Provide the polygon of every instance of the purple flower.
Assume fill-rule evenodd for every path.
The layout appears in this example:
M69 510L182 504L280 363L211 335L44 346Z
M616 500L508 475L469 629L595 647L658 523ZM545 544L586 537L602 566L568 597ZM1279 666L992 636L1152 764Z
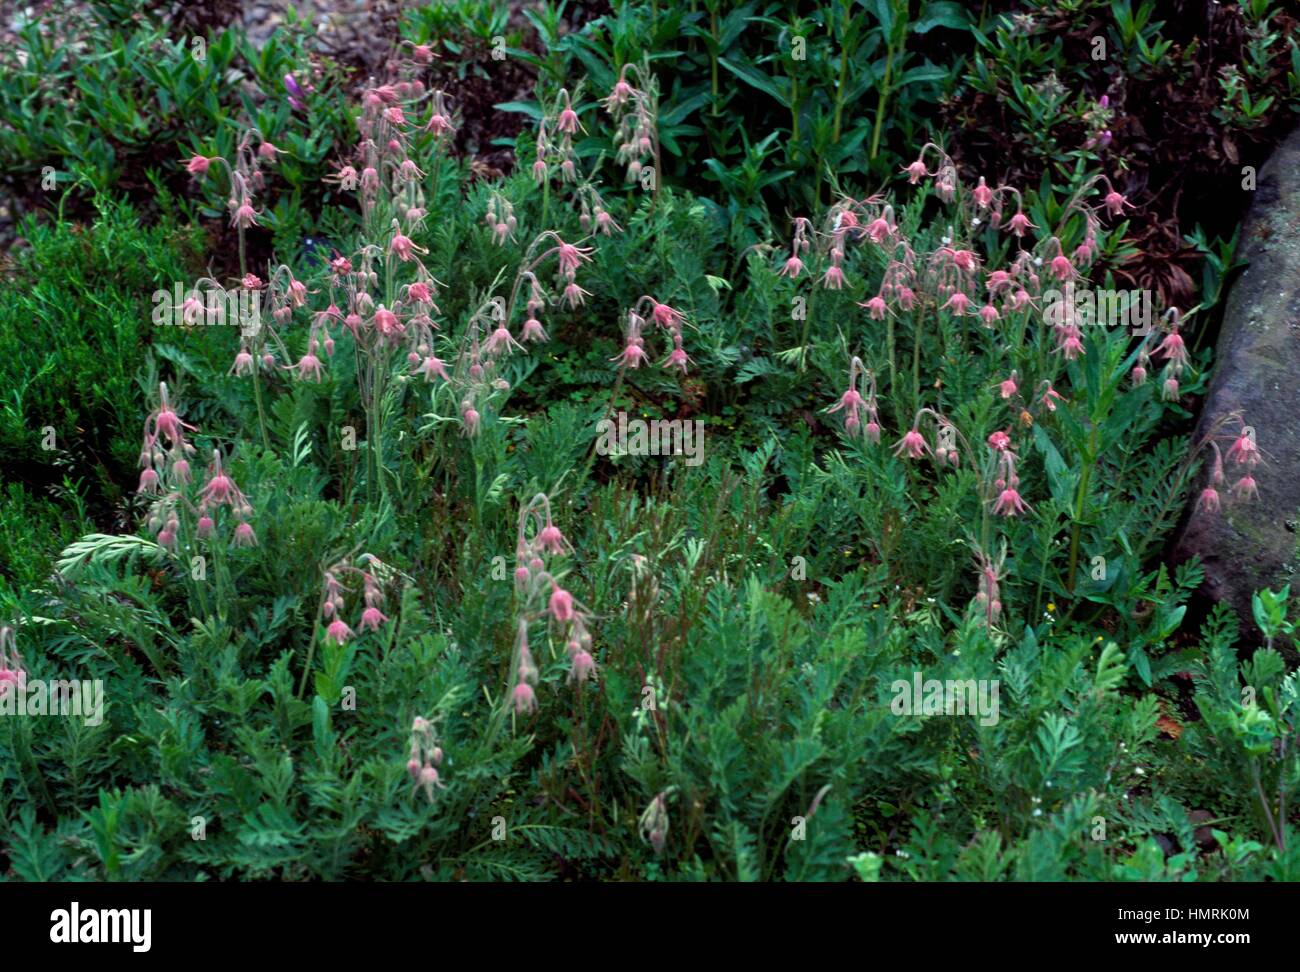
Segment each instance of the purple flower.
M285 88L289 95L289 102L294 109L299 110L305 110L305 100L306 96L302 89L298 84L292 74L286 74L283 79Z

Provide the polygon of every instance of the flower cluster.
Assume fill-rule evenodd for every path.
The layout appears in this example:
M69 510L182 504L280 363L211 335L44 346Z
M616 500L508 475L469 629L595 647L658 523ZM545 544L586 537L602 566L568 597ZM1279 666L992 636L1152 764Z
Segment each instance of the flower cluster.
M625 349L610 360L634 369L649 360L642 331L647 323L665 330L671 337L674 347L662 363L663 367L670 369L677 368L684 376L691 360L684 350L682 329L686 319L681 312L647 295L642 295L628 312L625 333Z
M432 720L417 716L413 721L410 742L410 756L406 765L408 773L417 789L423 789L429 802L433 802L435 789L442 789L446 787L440 780L438 767L443 761L443 751L437 743Z
M198 431L180 418L170 401L166 383L159 383L159 404L145 419L140 460L142 471L138 487L141 494L155 497L147 521L159 545L174 553L178 551L182 513L192 525L192 535L199 540L209 539L216 525L214 515L219 508L227 507L236 522L231 541L236 546L256 546L256 535L249 521L253 512L251 504L224 468L220 451L215 449L196 503L192 502L187 491L193 479L189 458L197 451L186 439L186 431Z
M346 607L344 578L354 577L360 580L363 591L363 606L357 626L358 631L375 631L390 619L382 613L381 607L385 600L381 585L373 571L355 566L344 559L325 570L320 610L321 620L325 627L324 639L341 646L356 633L342 617ZM371 554L362 554L358 559L359 563L375 566L379 563Z
M657 156L657 82L647 69L632 64L625 64L608 96L602 102L607 111L617 122L617 159L619 163L627 165L626 178L629 183L638 180L648 161L652 166ZM635 87L628 81L629 73L634 74L640 87Z
M511 702L517 713L536 711L537 702L534 686L538 683L539 672L529 645L529 624L546 619L551 630L564 639L570 666L568 680L581 685L597 671L592 651L592 638L587 626L590 615L560 584L546 560L572 553L572 547L552 520L549 498L540 493L521 509L517 535L516 567L514 576L519 605L512 675Z
M1229 499L1233 501L1249 501L1258 498L1258 486L1253 473L1263 460L1252 428L1243 422L1239 433L1232 437L1225 456L1213 436L1207 438L1203 444L1209 446L1213 455L1209 480L1197 498L1195 508L1197 512L1218 513L1222 505L1221 492L1226 482L1225 463L1230 470L1237 474L1237 478L1228 489Z
M558 93L556 103L552 112L540 120L536 144L536 156L532 169L533 178L539 186L546 183L551 173L551 169L557 162L562 180L567 183L576 183L578 179L573 139L583 129L577 111L573 108L568 90L562 88Z
M844 411L845 433L851 437L861 434L872 444L878 444L881 439L881 425L879 419L875 377L866 369L859 357L851 358L849 377L849 386L837 403L828 409L829 413ZM865 399L859 391L859 381L864 375L867 381L867 394ZM866 422L861 421L865 416Z

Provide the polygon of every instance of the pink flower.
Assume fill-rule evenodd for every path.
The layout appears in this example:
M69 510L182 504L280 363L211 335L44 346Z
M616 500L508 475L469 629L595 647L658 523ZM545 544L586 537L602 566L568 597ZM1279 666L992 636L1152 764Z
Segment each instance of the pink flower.
M887 309L885 301L881 296L877 295L864 303L859 303L859 305L867 309L869 313L870 318L874 320L882 320L886 317Z
M798 277L804 268L803 262L797 256L791 255L778 273L779 276L786 276L792 279Z
M500 324L491 334L484 346L484 351L491 356L503 352L508 354L515 348L523 347L513 338L505 324Z
M991 327L994 322L998 320L1000 316L996 308L990 303L983 306L979 312L979 316L984 326Z
M822 285L828 289L838 290L843 288L846 281L843 272L839 266L834 264L827 269L822 279Z
M1132 208L1123 195L1112 189L1104 198L1104 205L1110 215L1114 216L1121 215L1125 206Z
M1156 351L1165 355L1170 363L1179 369L1185 366L1189 360L1188 352L1184 341L1178 332L1174 331L1167 335L1161 344L1157 347Z
M1230 447L1227 453L1227 461L1253 468L1259 461L1259 451L1253 435L1247 430L1243 429Z
M548 608L552 616L556 621L565 622L572 620L574 615L573 595L555 585L548 602Z
M353 635L353 631L346 624L342 619L337 618L328 626L325 637L327 641L332 641L338 645L342 645Z
M581 263L590 261L591 247L579 247L562 241L558 243L557 252L559 271L563 273L575 272L580 267Z
M538 535L537 541L541 549L549 553L558 555L563 553L566 542L560 530L549 521Z
M472 437L476 436L479 430L481 419L480 413L472 407L467 407L462 412L462 418L465 435Z
M1017 490L1009 486L1002 490L994 504L993 511L995 515L1013 516L1025 512L1029 506L1024 502Z
M943 309L948 309L956 316L961 316L967 313L971 301L967 295L960 291L956 291L943 306Z
M1134 366L1131 372L1131 381L1134 387L1143 385L1147 378L1147 370L1140 364Z
M999 430L992 433L987 439L988 445L998 452L1006 451L1010 445L1010 437L1006 432Z
M144 469L141 475L137 489L139 493L154 494L160 492L160 478L157 473L151 466Z
M1050 413L1056 411L1056 402L1065 400L1061 395L1052 388L1049 384L1041 400L1042 404L1047 408Z
M908 178L909 184L914 185L918 184L920 180L928 175L928 171L923 159L918 159L905 167L902 171L908 174Z
M256 218L257 214L251 205L245 202L236 209L232 217L231 224L232 226L245 229L257 225Z
M186 169L189 174L196 176L203 176L208 170L212 160L208 158L198 155L194 155L186 162Z
M567 134L576 134L579 128L579 121L577 113L570 107L566 107L560 114L558 118L557 126L560 132Z
M690 360L686 353L679 343L677 344L664 362L664 367L669 369L678 368L684 376L687 372Z
M414 244L412 240L401 233L398 233L393 236L390 246L390 251L402 261L408 261L413 258Z
M1022 211L1018 211L1008 222L1008 230L1018 237L1023 237L1026 230L1039 228L1031 223L1028 218Z
M1248 472L1232 486L1231 494L1234 500L1250 500L1258 498L1257 484L1253 477Z
M366 631L364 630L376 631L381 625L389 620L377 607L371 606L367 606L363 611L359 625L359 630Z
M633 369L638 368L641 363L648 360L648 356L637 339L636 343L631 341L625 347L624 351L610 360L619 362Z
M539 342L547 342L549 339L540 321L534 318L530 318L524 322L521 334L522 341Z
M568 677L568 681L582 684L595 673L596 665L590 653L584 650L579 650L572 655L571 667Z
M1069 259L1062 254L1060 254L1052 259L1050 266L1052 272L1058 279L1063 281L1071 278L1075 274L1075 270Z
M537 711L537 701L532 687L526 682L520 681L513 690L513 703L516 713L521 714L526 712L530 713Z
M242 377L252 374L254 369L254 363L252 355L246 350L241 350L235 358L232 370L235 375Z
M897 443L894 450L896 457L906 454L909 458L916 459L922 458L931 449L917 427L913 427Z
M571 278L569 282L565 287L563 291L563 299L571 309L584 304L584 296L591 296L590 292L586 291L578 285Z
M318 382L322 380L322 364L316 355L309 353L304 355L296 365L292 367L301 381L310 378Z
M234 532L233 542L236 547L252 547L257 545L256 537L253 529L249 523L245 522L240 522L237 526Z
M1180 395L1178 378L1171 376L1165 379L1162 388L1162 399L1166 401L1177 401Z
M998 385L1000 397L1005 400L1011 398L1017 394L1018 388L1014 375L1014 376L1004 380Z
M1212 486L1208 486L1201 491L1196 504L1195 509L1198 511L1204 511L1213 514L1219 512L1221 505L1220 496L1217 490Z
M984 177L980 177L978 184L972 192L972 195L976 203L980 208L985 209L989 206L993 198L993 191L987 187Z
M198 519L196 532L199 539L205 539L210 535L215 525L211 516L204 514Z
M654 302L651 313L651 317L654 322L665 329L674 330L683 322L684 318L681 312L665 304Z

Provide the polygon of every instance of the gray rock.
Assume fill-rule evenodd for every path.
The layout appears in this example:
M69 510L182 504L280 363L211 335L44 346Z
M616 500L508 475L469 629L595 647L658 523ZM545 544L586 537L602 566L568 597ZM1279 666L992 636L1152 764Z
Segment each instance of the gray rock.
M1257 589L1290 583L1297 566L1296 518L1300 509L1300 232L1300 129L1289 135L1260 170L1256 193L1241 231L1238 254L1250 264L1231 289L1216 352L1215 369L1196 432L1196 442L1217 428L1219 441L1240 431L1240 422L1224 421L1238 411L1253 429L1264 461L1255 472L1260 497L1252 502L1224 503L1220 513L1190 512L1173 549L1176 562L1197 554L1206 568L1205 594L1230 604L1244 621L1243 635L1255 631L1251 613L1251 595ZM1206 485L1210 469L1208 457L1193 497ZM1230 463L1226 468L1229 483L1237 476Z

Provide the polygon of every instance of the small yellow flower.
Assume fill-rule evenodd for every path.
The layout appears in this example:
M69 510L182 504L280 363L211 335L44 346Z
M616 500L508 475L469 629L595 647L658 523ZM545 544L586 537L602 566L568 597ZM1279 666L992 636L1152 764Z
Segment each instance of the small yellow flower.
M1047 603L1047 611L1050 613L1056 613L1056 605L1052 602Z

